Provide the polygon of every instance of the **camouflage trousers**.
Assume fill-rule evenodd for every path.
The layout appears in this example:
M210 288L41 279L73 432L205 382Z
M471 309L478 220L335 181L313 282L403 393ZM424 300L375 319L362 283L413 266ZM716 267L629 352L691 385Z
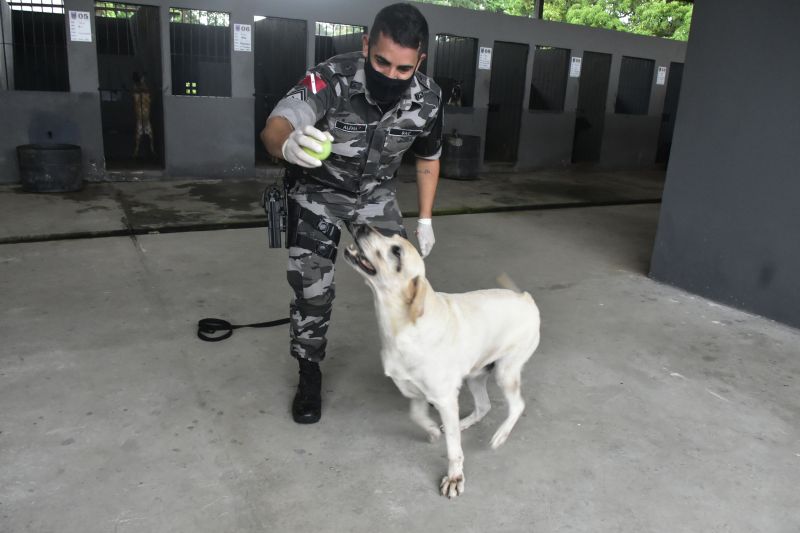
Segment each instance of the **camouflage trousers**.
M316 184L299 182L289 192L290 201L295 202L293 209L297 212L297 207L310 211L313 215L300 218L291 214L289 224L297 233L288 235L290 245L287 275L287 279L294 293L290 306L290 352L293 357L319 361L324 358L327 343L326 334L330 321L335 291L334 279L338 230L333 230L335 239L331 237L331 223L340 229L343 225L352 234L354 224L368 223L385 235L399 234L406 237L401 214L393 186L382 185L362 194L350 193Z

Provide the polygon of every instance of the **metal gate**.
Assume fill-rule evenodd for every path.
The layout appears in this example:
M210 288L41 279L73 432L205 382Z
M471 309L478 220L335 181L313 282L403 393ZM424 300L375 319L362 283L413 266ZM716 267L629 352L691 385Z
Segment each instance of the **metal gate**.
M367 26L322 22L315 22L315 64L325 61L333 56L362 50L362 36L367 33Z
M300 20L266 17L256 17L254 25L254 44L255 122L255 155L256 163L268 163L271 157L266 151L260 138L260 133L264 128L267 118L279 100L302 78L306 68L307 24L305 20Z
M536 46L534 57L529 106L530 110L563 111L566 93L570 55L569 49L551 47L547 46Z
M670 155L671 147L676 115L678 106L684 63L671 62L669 68L667 85L658 142L656 158L656 163L667 163Z
M572 162L591 162L598 161L600 157L611 61L611 55L586 51L583 56L581 69L580 86L577 106L572 158Z
M161 43L158 7L108 2L95 2L95 14L99 84L104 150L107 169L154 169L163 168L164 159Z
M478 39L447 34L436 34L435 39L435 71L433 77L442 90L444 102L448 105L467 107L473 107L473 101L477 58L478 44Z
M647 115L649 108L650 98L653 82L653 76L655 61L650 59L623 56L621 60L614 113L619 114Z
M492 57L490 91L486 132L485 161L508 162L515 162L517 158L519 136L525 86L525 76L529 46L525 44L495 41Z
M69 78L66 45L66 30L63 0L50 0L45 6L41 0L7 0L9 12L0 2L0 61L1 71L5 80L0 81L1 89L52 91L69 91Z

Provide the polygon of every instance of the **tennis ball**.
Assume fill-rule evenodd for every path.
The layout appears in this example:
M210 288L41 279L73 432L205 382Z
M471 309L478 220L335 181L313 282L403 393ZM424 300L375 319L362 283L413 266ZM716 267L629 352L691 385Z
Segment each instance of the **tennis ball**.
M324 160L328 158L331 153L332 145L331 141L327 140L319 143L322 145L322 151L318 152L314 151L307 147L303 147L304 151L313 157L320 160Z

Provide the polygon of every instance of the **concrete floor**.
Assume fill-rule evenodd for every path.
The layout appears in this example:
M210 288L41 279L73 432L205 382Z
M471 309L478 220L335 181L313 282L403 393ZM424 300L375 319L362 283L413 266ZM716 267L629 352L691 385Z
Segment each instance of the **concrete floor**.
M194 337L196 320L209 315L251 322L285 316L289 295L284 279L285 251L266 249L263 228L0 245L0 532L372 532L376 531L545 532L800 532L800 331L657 284L645 277L657 222L658 204L439 217L435 223L437 243L428 261L429 278L437 290L454 292L494 286L494 277L503 270L538 300L543 316L542 345L524 370L523 393L529 407L504 447L492 452L487 443L506 413L500 392L489 386L495 410L464 435L466 494L451 502L437 494L437 484L446 467L444 443L430 444L408 418L406 402L381 372L371 295L352 269L340 264L328 359L324 364L324 410L321 424L296 426L287 412L296 382L296 365L287 355L287 329L241 330L223 343L204 343Z
M235 180L188 180L88 183L80 192L37 194L24 193L19 186L0 185L0 243L33 242L62 238L121 235L136 233L251 227L264 225L265 215L258 201L265 186L275 182L275 177ZM517 209L659 201L663 188L664 170L606 171L565 169L522 173L487 173L480 180L465 181L442 179L439 183L436 205L436 215ZM417 201L413 167L402 167L397 183L398 198L406 216L416 216Z

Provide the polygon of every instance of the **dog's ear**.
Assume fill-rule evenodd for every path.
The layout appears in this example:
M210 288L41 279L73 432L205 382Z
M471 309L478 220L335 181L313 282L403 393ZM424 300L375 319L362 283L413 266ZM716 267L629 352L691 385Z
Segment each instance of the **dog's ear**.
M427 290L427 285L423 280L421 276L415 276L408 284L404 292L408 309L409 318L412 323L415 323L417 319L423 315L424 311L424 303Z

